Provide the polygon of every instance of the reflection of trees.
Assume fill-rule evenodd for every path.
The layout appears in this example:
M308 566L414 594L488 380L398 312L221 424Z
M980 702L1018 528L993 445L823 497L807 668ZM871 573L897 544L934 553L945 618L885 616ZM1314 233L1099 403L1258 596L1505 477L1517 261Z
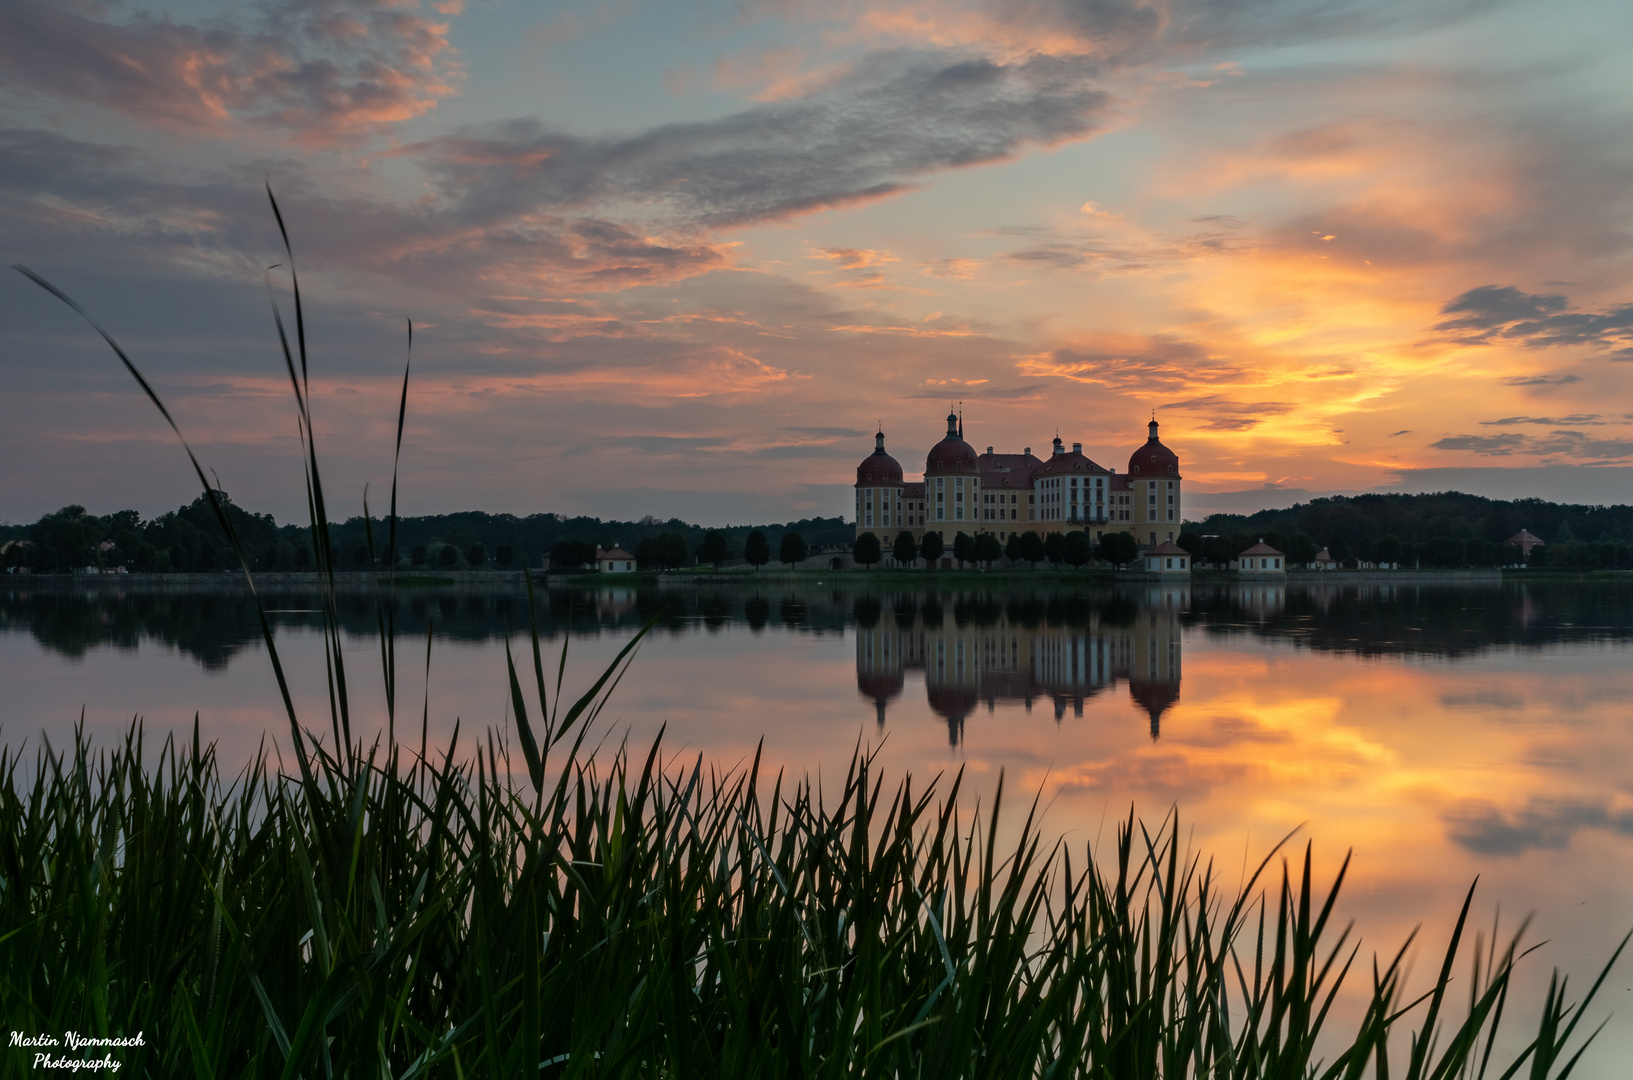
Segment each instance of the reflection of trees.
M1482 589L1408 585L1288 587L1284 585L1240 586L1197 592L1185 620L1217 636L1245 635L1290 641L1313 649L1366 656L1427 655L1456 659L1508 647L1532 647L1580 641L1624 641L1633 639L1633 582L1550 582L1536 585L1517 583Z
M170 645L215 669L261 638L254 601L241 589L142 591L138 585L75 589L8 587L0 591L0 631L25 628L45 648L75 658L100 645L136 649L144 640ZM717 631L741 622L755 629L778 627L810 633L842 632L854 622L850 599L835 593L792 593L774 604L769 598L728 589L698 590L616 587L545 590L537 594L536 618L542 635L550 640L564 633L626 635L655 619L657 633L686 634L701 626ZM356 637L376 637L381 613L390 614L400 636L423 635L430 620L438 638L479 643L528 630L526 594L507 591L401 589L343 593L337 602L342 631ZM261 594L275 629L299 627L318 630L321 595L315 590L282 590Z
M1178 698L1180 674L1180 614L1188 598L1188 586L1157 586L1131 600L1116 593L1093 597L1063 594L968 592L952 597L951 609L926 597L916 607L905 596L893 600L894 621L858 622L856 650L859 693L873 702L879 724L883 725L889 702L902 694L908 671L922 671L930 708L947 722L950 742L959 744L966 720L984 700L990 713L999 701L1022 703L1028 711L1038 699L1051 701L1058 722L1068 706L1081 717L1085 700L1126 681L1131 697L1148 713L1153 739L1159 734L1161 714Z
M642 585L548 589L538 592L536 618L542 635L629 635L653 619L660 634L680 635L735 626L803 634L857 633L858 686L882 719L886 705L902 692L906 671L923 671L932 709L946 720L954 742L980 703L1051 701L1057 718L1122 682L1149 717L1154 735L1179 690L1179 627L1198 626L1213 635L1285 640L1314 649L1370 656L1419 654L1459 658L1502 647L1538 647L1559 642L1633 640L1633 582L1554 582L1479 589L1414 586L1293 586L1266 584L1190 588L1166 585L1087 594L1036 589L849 593L791 588L786 592ZM46 649L75 658L101 645L134 650L145 641L171 646L210 668L222 668L261 638L253 602L243 590L143 591L138 584L66 588L0 583L0 630L26 631ZM404 589L343 594L338 605L342 629L355 638L373 638L384 604L401 636L423 635L431 619L439 638L479 643L528 630L526 594L509 590ZM263 594L275 628L318 630L320 598L316 590L284 589Z

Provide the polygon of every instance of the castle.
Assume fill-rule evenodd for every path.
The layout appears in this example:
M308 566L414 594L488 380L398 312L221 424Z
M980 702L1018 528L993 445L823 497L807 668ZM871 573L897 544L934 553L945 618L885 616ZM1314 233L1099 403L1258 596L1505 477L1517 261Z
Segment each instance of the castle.
M1020 453L995 453L991 445L980 455L964 440L962 417L950 412L945 437L928 452L922 481L905 481L901 465L885 451L883 430L876 434L876 449L858 465L855 486L856 535L873 531L888 549L897 532L908 531L920 543L927 531L939 532L948 543L956 533L995 533L1001 542L1016 533L1086 532L1097 542L1105 532L1131 532L1143 549L1175 540L1181 525L1181 476L1178 456L1159 440L1157 420L1150 420L1148 440L1130 455L1127 472L1120 474L1084 456L1081 442L1067 450L1057 435L1049 458L1034 457L1029 446Z

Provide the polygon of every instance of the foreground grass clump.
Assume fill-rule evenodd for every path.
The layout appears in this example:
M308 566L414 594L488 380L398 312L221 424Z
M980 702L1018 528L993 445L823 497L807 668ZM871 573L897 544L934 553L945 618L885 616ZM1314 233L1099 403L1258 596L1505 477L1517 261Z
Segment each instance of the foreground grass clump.
M1030 816L1014 846L998 849L998 810L961 819L955 780L940 799L904 781L888 794L870 759L859 754L831 806L812 785L764 781L755 765L727 774L663 767L656 746L646 758L570 756L553 783L516 783L491 739L462 765L450 745L440 764L398 751L338 760L317 749L302 778L253 767L226 783L211 747L168 742L149 768L136 730L116 750L37 754L26 782L14 751L0 753L0 1006L11 1031L143 1036L143 1046L114 1053L135 1076L1164 1077L1442 1076L1484 1073L1516 954L1475 943L1472 980L1451 1016L1448 983L1464 925L1460 917L1437 982L1423 999L1401 1001L1401 956L1369 970L1371 1004L1353 1031L1322 1030L1356 947L1327 924L1342 873L1323 899L1312 885L1309 853L1275 885L1222 892L1211 866L1181 853L1174 816L1154 836L1130 818L1104 861L1043 843ZM1536 1035L1514 1063L1532 1077L1566 1074L1565 1046L1580 1016L1559 987L1550 992ZM31 1073L29 1052L7 1049L3 1075Z

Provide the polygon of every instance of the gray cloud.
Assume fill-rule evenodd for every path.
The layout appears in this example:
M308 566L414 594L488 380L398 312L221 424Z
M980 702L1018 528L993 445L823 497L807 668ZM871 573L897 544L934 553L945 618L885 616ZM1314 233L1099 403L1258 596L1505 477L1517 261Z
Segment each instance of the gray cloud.
M1586 460L1611 460L1633 456L1633 440L1595 439L1580 432L1562 430L1539 436L1529 436L1518 433L1506 433L1486 436L1478 435L1462 435L1443 438L1429 445L1435 449L1471 451L1482 456L1506 456L1516 453L1539 455L1557 455Z
M1522 434L1505 433L1505 434L1485 436L1475 435L1466 435L1446 437L1430 444L1432 448L1447 450L1466 450L1488 456L1504 456L1524 448L1528 439Z
M1479 422L1484 426L1510 426L1518 424L1531 424L1552 426L1563 425L1585 425L1600 426L1608 422L1599 419L1599 414L1573 414L1568 416L1555 418L1541 417L1517 416Z
M1082 62L1041 56L1008 65L981 59L958 60L902 52L870 55L840 82L809 97L757 106L717 120L669 125L626 138L586 138L550 131L532 119L424 142L402 151L424 160L450 204L479 217L517 213L531 207L565 208L613 204L634 215L658 214L683 227L728 227L781 218L891 194L934 171L1010 158L1026 147L1085 137L1101 127L1111 98L1094 84L1098 71Z
M1235 363L1209 355L1206 349L1196 343L1161 335L1147 338L1139 347L1124 351L1064 348L1022 362L1023 372L1034 375L1053 375L1116 389L1133 389L1173 392L1207 383L1238 381L1249 373Z
M1460 316L1436 325L1436 329L1449 331L1456 330L1492 331L1514 322L1537 319L1562 311L1567 307L1566 297L1558 294L1528 294L1510 286L1481 286L1467 291L1443 306L1441 313Z
M1582 381L1580 376L1565 373L1563 374L1542 374L1531 376L1514 376L1504 380L1505 385L1516 386L1531 386L1566 385Z
M750 453L752 457L770 460L825 459L859 459L871 452L866 448L855 446L842 446L830 444L781 444L757 448Z
M1521 710L1525 705L1525 699L1519 695L1505 691L1480 691L1472 693L1457 695L1442 695L1440 700L1442 707L1477 710L1490 708L1508 711Z
M863 429L844 427L813 427L792 426L782 429L797 434L817 437L840 438L869 438L874 433Z
M1618 305L1600 313L1567 312L1568 300L1561 294L1529 294L1510 286L1481 286L1463 293L1442 307L1442 314L1457 316L1437 324L1435 329L1456 334L1468 341L1513 340L1530 349L1574 345L1594 345L1611 350L1611 359L1633 360L1633 303Z
M271 0L242 10L240 18L219 17L206 26L139 14L119 22L110 16L118 7L10 0L0 7L0 84L15 92L93 104L139 121L199 128L217 127L229 117L290 130L324 142L360 128L378 127L422 114L451 92L446 26L389 0Z
M1492 803L1481 802L1466 804L1444 815L1450 838L1471 852L1483 855L1517 856L1529 850L1561 850L1568 847L1574 834L1586 828L1611 829L1623 835L1633 834L1633 814L1612 812L1602 804L1576 801L1532 798L1523 808L1509 812Z
M714 437L644 436L620 436L607 439L605 445L622 447L648 453L665 454L682 453L693 450L710 450L726 446L732 441L726 438Z
M1169 404L1167 408L1204 414L1208 418L1202 427L1206 430L1233 431L1249 430L1268 418L1285 414L1297 408L1296 403L1280 402L1236 402L1219 395L1209 395Z

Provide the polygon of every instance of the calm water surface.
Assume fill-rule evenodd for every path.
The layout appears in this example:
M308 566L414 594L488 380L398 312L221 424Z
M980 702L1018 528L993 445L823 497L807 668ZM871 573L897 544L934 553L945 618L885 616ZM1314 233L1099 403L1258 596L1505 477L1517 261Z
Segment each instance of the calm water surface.
M615 697L608 731L643 745L664 725L674 754L733 766L764 740L765 761L796 773L841 773L856 743L878 746L887 769L923 777L962 768L975 794L989 796L1002 769L1008 792L1043 793L1046 827L1084 845L1106 840L1130 807L1153 821L1176 807L1193 846L1235 875L1301 824L1327 877L1351 847L1356 855L1343 906L1370 950L1392 951L1415 925L1424 924L1419 981L1434 967L1467 885L1478 875L1477 913L1487 927L1500 905L1505 928L1534 910L1532 940L1546 940L1522 982L1537 990L1554 964L1586 982L1633 921L1633 586L1593 583L1458 589L1399 587L1156 587L1089 593L1026 588L952 592L801 588L554 591L540 598L539 617L551 652L569 644L569 669L582 687L651 616L665 612ZM251 605L241 593L145 593L136 588L36 589L0 586L0 723L5 741L68 742L82 711L92 737L111 741L139 714L150 732L202 728L230 763L251 757L265 734L278 741L285 725ZM507 723L503 638L528 626L525 597L503 592L422 591L397 597L399 707L417 742L422 704L428 702L432 738ZM328 729L315 596L274 594L278 641L309 725ZM357 712L383 722L375 597L343 599ZM1633 963L1623 962L1597 1007L1614 1015L1586 1076L1633 1074ZM433 633L427 691L426 625Z

